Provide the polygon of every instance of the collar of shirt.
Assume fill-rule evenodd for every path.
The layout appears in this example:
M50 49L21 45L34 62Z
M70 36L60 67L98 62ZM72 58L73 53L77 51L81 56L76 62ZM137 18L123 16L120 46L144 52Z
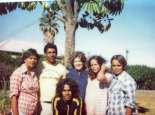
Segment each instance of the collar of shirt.
M30 76L34 76L35 72L33 71L29 71L24 63L23 65L22 63L21 68L21 73L24 74L29 74Z
M56 62L52 64L50 63L46 60L42 62L42 63L46 65L50 65L55 66L59 64L56 60Z
M117 77L114 73L113 75L113 79L118 80L118 75Z
M123 71L118 75L113 74L114 77L113 78L117 80L125 79L124 78L125 71Z

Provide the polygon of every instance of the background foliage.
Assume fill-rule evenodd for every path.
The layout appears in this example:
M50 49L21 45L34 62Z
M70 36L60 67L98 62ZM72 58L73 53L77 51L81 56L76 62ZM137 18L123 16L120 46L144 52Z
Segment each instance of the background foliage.
M130 65L129 67L128 65L128 70L127 70L136 81L138 90L139 89L152 90L155 90L155 68L148 67L144 65Z

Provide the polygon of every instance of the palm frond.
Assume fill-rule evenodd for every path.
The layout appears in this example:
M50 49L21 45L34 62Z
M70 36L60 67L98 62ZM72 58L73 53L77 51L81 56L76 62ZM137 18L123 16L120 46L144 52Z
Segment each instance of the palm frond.
M19 3L13 2L8 3L10 2L6 3L0 3L0 15L5 15L10 12L16 9L17 8L17 4Z
M45 42L53 42L54 40L55 35L60 31L58 31L59 25L57 22L57 20L56 16L58 15L58 11L60 10L58 6L57 7L55 2L52 3L54 4L49 5L51 6L45 8L42 14L42 17L40 19L40 25L39 25L41 30L43 33L45 37L45 39L44 37Z
M102 2L102 7L104 7L108 9L110 14L112 15L116 15L121 13L123 9L124 5L124 0L104 0L104 2Z
M31 11L35 9L37 5L37 1L32 1L34 2L19 2L18 4L18 8L21 8L23 10Z

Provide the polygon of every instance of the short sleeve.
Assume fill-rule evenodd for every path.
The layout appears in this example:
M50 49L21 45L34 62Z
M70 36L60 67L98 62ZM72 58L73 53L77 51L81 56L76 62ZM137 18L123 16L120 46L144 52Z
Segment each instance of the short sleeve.
M136 84L134 80L127 80L129 81L125 82L124 86L125 85L126 96L125 97L126 101L125 102L125 106L132 107L130 108L135 108L135 94L136 88Z
M62 63L59 69L60 73L61 71L62 77L63 78L65 78L68 73L68 71L65 67L64 65L63 67Z
M20 89L21 79L20 74L16 72L15 72L11 75L10 80L10 98L14 95L18 96L19 94Z

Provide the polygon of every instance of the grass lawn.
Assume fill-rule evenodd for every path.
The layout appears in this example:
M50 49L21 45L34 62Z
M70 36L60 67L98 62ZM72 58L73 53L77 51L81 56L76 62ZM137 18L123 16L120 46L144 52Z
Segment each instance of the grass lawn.
M155 90L138 90L136 93L136 102L138 105L138 112L139 110L138 115L155 115Z

